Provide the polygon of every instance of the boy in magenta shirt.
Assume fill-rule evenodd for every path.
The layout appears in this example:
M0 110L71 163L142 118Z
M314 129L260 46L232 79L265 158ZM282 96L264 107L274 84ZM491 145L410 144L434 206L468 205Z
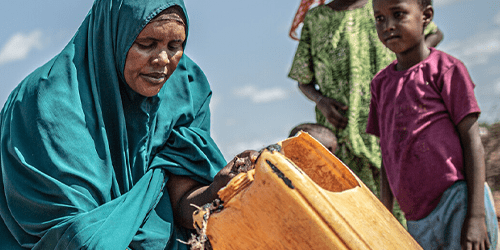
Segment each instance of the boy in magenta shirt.
M474 93L474 84L462 62L447 54L433 48L427 48L423 31L434 15L430 0L372 0L378 36L384 45L396 54L397 60L376 75L371 84L372 99L366 132L380 137L383 163L381 177L381 200L392 212L393 198L396 198L407 219L408 232L426 249L496 249L498 227L488 186L485 183L485 174L484 151L479 135L477 120L480 112Z

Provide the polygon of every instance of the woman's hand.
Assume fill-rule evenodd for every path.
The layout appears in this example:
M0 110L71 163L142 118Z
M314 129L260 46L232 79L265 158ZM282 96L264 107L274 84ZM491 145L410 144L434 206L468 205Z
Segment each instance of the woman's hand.
M343 129L347 126L348 118L342 115L348 110L348 107L341 103L331 98L325 97L326 96L321 96L316 103L317 107L329 122L338 129Z
M217 192L222 188L234 177L240 172L245 172L253 168L259 152L252 150L247 150L240 154L239 154L232 160L214 177L214 181L209 186L205 186L189 177L185 176L170 175L166 185L170 198L173 209L174 217L177 223L185 228L194 229L192 214L197 208L191 205L193 204L199 207L212 202L219 197L218 196Z
M242 172L246 172L254 168L255 162L259 154L256 150L247 150L237 155L233 160L232 160L221 170L217 174L214 178L214 182L210 185L212 190L217 191L224 187L228 182L238 174Z

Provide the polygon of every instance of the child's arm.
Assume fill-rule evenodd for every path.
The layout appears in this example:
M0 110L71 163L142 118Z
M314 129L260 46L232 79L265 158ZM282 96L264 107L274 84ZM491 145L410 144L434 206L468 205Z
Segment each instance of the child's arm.
M427 47L436 47L442 40L444 36L441 30L437 28L436 32L425 36L425 42Z
M461 241L462 249L485 249L489 248L489 243L485 221L484 192L485 173L484 150L479 134L478 117L477 112L466 116L457 126L461 142L463 153L465 178L467 183L468 197L468 204L467 214L462 229Z
M306 97L315 102L318 109L320 110L327 120L330 123L337 128L344 129L347 125L348 119L341 114L341 111L347 111L348 107L334 99L324 96L320 91L316 90L314 83L304 84L299 82L298 84L299 88Z
M394 201L394 197L389 185L387 177L383 163L381 165L380 190L380 199L383 205L392 213L393 211Z

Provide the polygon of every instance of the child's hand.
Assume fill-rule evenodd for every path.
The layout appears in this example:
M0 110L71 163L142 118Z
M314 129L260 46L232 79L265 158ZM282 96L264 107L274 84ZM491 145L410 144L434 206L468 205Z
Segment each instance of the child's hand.
M348 110L348 107L341 103L331 98L323 96L317 103L317 107L331 124L337 128L343 129L347 126L348 118L342 115Z
M219 190L227 184L234 177L241 172L246 172L252 169L255 162L259 153L253 150L247 150L237 155L233 160L232 160L222 169L217 173L211 186L213 186L214 190Z
M478 249L483 250L489 249L490 243L488 238L487 231L485 223L485 216L479 216L473 217L467 216L464 221L462 229L461 238L461 242L462 250L474 250Z

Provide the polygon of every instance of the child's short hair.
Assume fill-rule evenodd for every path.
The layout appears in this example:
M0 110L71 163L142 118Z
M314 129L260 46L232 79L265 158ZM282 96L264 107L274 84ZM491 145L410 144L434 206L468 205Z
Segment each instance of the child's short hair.
M322 125L315 123L304 123L298 125L292 129L289 135L289 137L295 136L301 131L309 132L313 131L319 133L323 132L330 133L333 135L334 135L332 131L328 128Z
M295 136L301 131L306 132L318 141L324 146L332 153L336 152L338 144L337 138L331 129L323 125L315 123L304 123L298 125L291 130L289 137Z

